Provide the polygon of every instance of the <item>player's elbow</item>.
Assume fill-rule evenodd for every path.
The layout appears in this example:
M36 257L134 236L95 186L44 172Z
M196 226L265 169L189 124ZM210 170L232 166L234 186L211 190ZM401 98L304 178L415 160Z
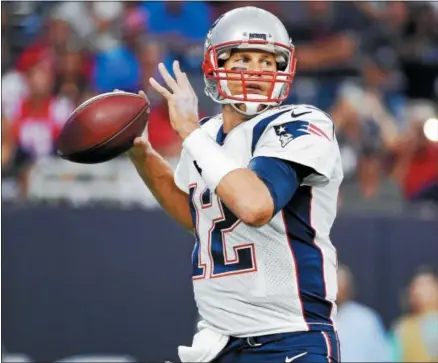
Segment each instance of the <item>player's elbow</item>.
M240 220L244 223L250 226L255 227L261 227L269 223L272 217L272 208L265 206L258 206L254 204L250 207L246 207L240 214Z

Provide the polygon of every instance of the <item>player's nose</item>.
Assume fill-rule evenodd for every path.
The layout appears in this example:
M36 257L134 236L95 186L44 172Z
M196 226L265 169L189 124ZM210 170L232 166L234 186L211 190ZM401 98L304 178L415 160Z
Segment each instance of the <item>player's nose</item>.
M255 71L257 72L262 70L262 65L258 58L253 58L249 63L248 61L247 70L250 71Z
M245 76L247 77L245 78L249 78L253 79L257 78L261 78L264 76L260 73L264 70L258 62L251 62L249 65L248 69L247 69L250 73ZM252 73L250 72L254 72L255 73Z

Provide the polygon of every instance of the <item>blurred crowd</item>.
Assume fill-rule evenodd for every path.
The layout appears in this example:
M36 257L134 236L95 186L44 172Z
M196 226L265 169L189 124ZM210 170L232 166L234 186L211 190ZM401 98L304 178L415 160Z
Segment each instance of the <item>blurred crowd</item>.
M182 144L170 126L166 104L157 94L149 89L147 80L152 75L156 76L158 62L170 63L175 59L179 60L198 93L201 116L220 112L220 108L204 95L200 64L203 54L203 42L211 24L220 14L235 7L253 5L272 11L285 23L297 49L298 65L292 92L287 102L312 104L330 113L337 127L346 175L341 204L351 199L380 200L385 192L394 193L408 201L438 201L438 142L431 141L438 138L438 121L432 125L432 137L426 138L424 131L424 121L438 118L438 5L432 2L396 2L382 1L360 2L242 2L187 2L118 1L108 2L2 2L2 176L17 184L15 198L27 199L32 169L40 161L54 155L56 138L63 124L75 107L94 95L117 89L136 92L141 89L145 90L152 102L149 132L152 144L161 154L170 159L177 158Z
M354 277L348 266L340 265L338 269L338 295L337 299L338 309L337 326L341 347L342 361L349 362L435 362L438 358L438 276L429 267L422 267L413 275L400 297L400 303L403 313L387 330L378 312L358 301L356 295L358 286L356 286Z

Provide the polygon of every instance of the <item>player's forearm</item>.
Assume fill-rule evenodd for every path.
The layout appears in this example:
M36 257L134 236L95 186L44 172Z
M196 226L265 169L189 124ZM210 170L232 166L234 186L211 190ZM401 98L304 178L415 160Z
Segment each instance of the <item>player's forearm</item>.
M186 229L193 231L193 224L190 211L188 195L179 189L174 182L174 174L170 165L156 151L149 150L146 156L140 158L130 157L138 173L159 203L168 214Z
M269 222L272 217L274 209L273 201L270 193L267 187L258 177L254 172L246 168L242 168L231 172L222 178L216 189L216 193L229 209L241 220L247 224L255 226L262 226Z

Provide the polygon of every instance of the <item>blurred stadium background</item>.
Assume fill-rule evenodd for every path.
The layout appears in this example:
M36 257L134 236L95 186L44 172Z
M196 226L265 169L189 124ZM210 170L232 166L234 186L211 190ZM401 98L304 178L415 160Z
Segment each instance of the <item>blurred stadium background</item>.
M339 218L333 230L333 242L339 248L340 261L339 328L344 361L438 361L438 108L438 3L425 1L407 2L252 2L188 2L116 1L112 2L2 1L1 8L2 136L1 140L2 190L2 361L157 361L176 358L177 344L190 344L196 321L190 278L191 237L163 214L125 157L97 166L76 165L55 158L54 145L58 132L72 110L91 96L116 89L130 91L145 90L153 103L149 131L152 145L175 166L182 146L169 124L166 104L146 85L149 76L156 73L157 62L179 59L197 90L203 116L221 111L204 94L200 67L204 38L212 22L222 13L237 6L255 5L275 13L286 25L297 49L298 71L288 103L308 103L332 114L342 149L345 178L339 201Z

